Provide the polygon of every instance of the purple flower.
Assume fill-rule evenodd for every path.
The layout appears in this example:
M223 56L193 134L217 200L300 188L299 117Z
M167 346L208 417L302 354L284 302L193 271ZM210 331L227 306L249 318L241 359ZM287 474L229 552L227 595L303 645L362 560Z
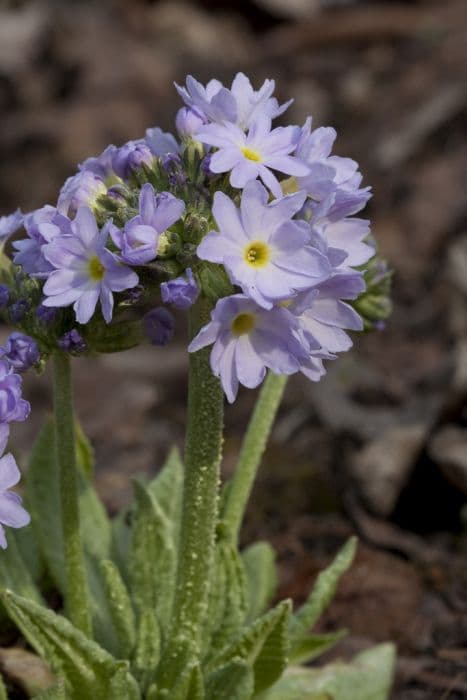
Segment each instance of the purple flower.
M72 329L64 334L57 342L58 346L65 352L67 352L79 354L85 352L87 349L87 344L86 342L77 329Z
M293 126L276 128L271 131L271 119L262 114L251 125L247 135L235 124L209 124L198 131L196 136L201 142L220 149L213 153L210 163L211 172L219 173L230 172L230 184L234 187L242 188L250 181L259 177L277 198L282 194L280 183L270 170L276 170L289 175L302 176L307 174L309 169L305 163L290 154L295 148L299 132L298 128Z
M112 156L112 166L115 173L124 180L128 179L134 171L145 165L149 167L153 164L154 156L145 141L141 139L136 141L130 141L115 150Z
M56 319L57 310L53 308L44 306L42 303L36 308L36 316L39 321L45 324L51 323Z
M193 275L191 268L186 268L186 275L163 283L160 285L162 300L166 303L172 304L176 308L180 310L187 310L195 302L198 297L200 292Z
M141 189L139 201L139 215L130 220L121 231L115 227L111 227L111 235L114 242L121 250L121 256L124 261L132 265L143 265L154 259L157 255L159 235L176 222L181 216L185 207L183 202L167 192L156 194L152 185L147 182Z
M10 318L12 322L17 323L23 319L28 312L30 308L29 302L24 299L20 299L9 307Z
M248 128L254 120L263 115L272 119L283 113L291 103L292 100L280 106L275 98L271 97L276 85L273 80L266 80L258 91L254 90L248 78L242 73L237 73L230 89L225 88L218 80L211 80L205 87L190 75L186 78L186 87L175 85L181 97L188 106L197 110L209 120L217 123L232 122L242 129Z
M267 367L277 374L291 374L300 370L302 364L307 361L310 347L302 335L297 319L285 308L279 307L266 311L244 295L239 294L220 299L211 315L211 321L203 327L190 344L188 350L193 352L214 343L210 358L212 370L215 376L219 377L229 402L233 402L237 394L239 383L249 388L257 387L264 378Z
M24 372L34 365L39 359L40 354L36 341L32 338L20 332L13 332L9 337L4 347L0 347L0 357L4 357L9 363L12 368L18 372Z
M206 122L205 116L197 108L181 107L177 113L175 122L178 133L181 138L187 139L192 137Z
M154 156L159 157L171 153L178 153L180 150L180 146L174 136L167 132L163 132L160 128L156 127L154 128L146 129L145 137L145 141L151 152Z
M98 157L89 157L82 163L78 167L80 171L90 171L105 181L108 178L114 175L112 164L112 162L114 155L117 150L117 146L110 144Z
M312 120L310 116L302 128L296 150L294 154L308 165L309 171L307 175L298 178L298 185L300 189L304 189L310 197L319 202L333 192L339 190L348 194L351 193L366 202L370 197L370 188L358 189L361 183L362 176L358 169L358 164L352 159L331 155L334 142L337 135L335 129L328 127L321 127L311 131Z
M224 265L232 282L240 286L245 294L265 308L271 308L274 302L294 296L297 290L304 290L314 286L330 274L330 266L326 256L311 246L310 226L305 222L291 219L303 205L306 193L298 193L281 198L269 204L267 191L259 182L253 181L246 186L242 194L240 212L225 194L216 191L214 198L213 213L220 231L211 231L198 246L197 253L200 258Z
M12 368L6 359L0 359L0 424L14 422L12 421L21 422L27 419L30 411L30 406L28 402L22 398L22 379L18 374L14 373Z
M80 207L85 206L92 208L96 205L97 199L101 196L106 194L107 188L102 178L90 170L82 170L77 173L66 180L60 192L57 204L57 209L61 214L66 215L75 213Z
M153 345L159 346L163 346L169 343L173 336L174 328L174 320L172 315L168 310L163 307L157 307L148 312L143 318L143 329L146 336Z
M26 510L22 507L22 501L19 495L9 490L18 483L21 476L15 460L11 453L3 455L9 435L9 426L5 424L0 424L0 456L0 478L0 546L3 550L7 548L7 542L5 534L4 526L19 528L29 525L30 517Z
M138 285L138 277L135 272L122 265L117 256L105 248L108 236L108 224L100 232L94 216L89 208L81 207L71 225L72 235L59 235L50 243L43 247L43 254L55 269L49 276L42 290L47 297L43 302L44 306L59 307L73 305L78 323L86 324L94 313L99 300L103 316L107 323L111 322L113 307L113 292L119 292Z
M6 239L13 234L23 225L24 217L20 209L18 209L11 214L4 216L0 216L0 242Z
M13 242L13 247L16 251L13 258L16 265L20 265L27 274L34 277L43 278L47 276L53 268L44 257L42 253L42 246L52 241L54 237L60 234L69 223L68 219L59 213L55 207L47 205L26 215L24 221L24 226L29 237Z
M7 285L3 284L0 284L0 309L2 309L6 308L9 302L10 296L10 289Z
M306 338L310 342L312 338L319 343L323 352L332 353L347 351L352 345L352 341L344 329L349 330L361 331L363 327L362 319L352 307L341 299L354 299L365 290L365 284L361 274L356 272L338 274L322 283L312 290L293 299L288 307L291 313L296 314Z

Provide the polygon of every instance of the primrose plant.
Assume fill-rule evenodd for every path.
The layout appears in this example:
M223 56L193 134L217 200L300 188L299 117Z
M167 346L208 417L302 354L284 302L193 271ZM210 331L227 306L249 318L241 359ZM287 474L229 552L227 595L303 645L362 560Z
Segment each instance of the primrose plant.
M177 138L154 127L142 138L85 160L63 186L56 203L26 214L17 211L0 219L2 241L0 303L3 320L17 328L0 351L0 447L4 453L11 423L28 419L29 404L22 396L22 372L52 363L54 414L41 433L32 453L23 503L13 489L21 476L12 454L0 458L0 575L2 627L19 631L32 649L48 663L56 679L51 687L29 688L29 697L81 700L133 699L162 700L308 700L320 698L382 700L389 694L393 654L390 644L363 652L354 662L309 668L299 666L332 647L343 634L310 632L333 595L340 576L351 564L356 543L351 539L318 579L310 596L295 613L288 599L269 608L275 589L274 555L268 543L260 542L239 553L239 532L255 477L289 374L301 373L314 383L325 375L325 364L353 345L348 332L378 327L389 312L389 270L377 256L367 220L355 216L371 197L354 160L331 154L336 134L332 128L312 128L311 118L300 126L271 126L290 104L278 104L269 79L257 91L241 72L229 88L212 79L205 87L189 76L184 87L175 86L184 103L176 117ZM188 313L189 385L185 459L174 451L151 484L135 483L135 503L126 511L110 521L92 487L92 452L74 416L70 358L127 350L145 341L163 347L173 338L173 308ZM231 480L220 487L224 396L234 403L240 385L251 389L263 384ZM0 680L0 700L13 688Z

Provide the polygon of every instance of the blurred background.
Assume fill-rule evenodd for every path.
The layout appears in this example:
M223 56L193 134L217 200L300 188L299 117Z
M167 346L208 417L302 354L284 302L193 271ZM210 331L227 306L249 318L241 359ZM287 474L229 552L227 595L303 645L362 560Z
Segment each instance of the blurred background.
M399 646L398 678L394 696L399 700L453 700L467 697L467 185L467 0L360 1L356 0L185 0L15 1L0 4L0 214L54 202L62 182L84 158L100 152L106 145L142 136L149 125L173 131L173 119L180 102L172 84L190 73L203 82L214 76L228 84L239 69L247 73L257 87L267 76L276 80L279 101L296 98L285 116L286 122L300 124L312 113L315 125L332 125L339 131L336 153L357 159L374 194L367 211L380 249L394 269L394 312L384 331L356 338L356 348L332 365L319 386L297 376L291 381L261 473L244 532L244 542L267 537L279 551L281 595L303 600L315 576L349 533L357 532L361 539L360 552L321 628L328 631L344 625L351 632L337 652L345 657L375 641L392 639ZM187 360L184 322L180 316L176 342L168 349L147 348L75 363L79 415L97 451L99 492L112 513L131 500L131 476L155 473L172 443L183 444ZM26 394L33 406L31 421L14 429L14 447L22 464L51 404L48 377L28 377ZM232 468L256 393L244 389L233 407L227 409L226 476Z

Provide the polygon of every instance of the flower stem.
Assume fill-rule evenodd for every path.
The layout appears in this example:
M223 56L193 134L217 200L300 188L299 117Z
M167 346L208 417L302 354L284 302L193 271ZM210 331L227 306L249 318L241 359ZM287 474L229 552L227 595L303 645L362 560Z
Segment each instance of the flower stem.
M288 376L274 374L270 371L262 387L244 439L237 464L232 478L227 487L226 499L222 515L222 521L227 535L233 542L237 543L244 515L253 486L257 471L267 443L278 408L284 392Z
M198 644L202 627L206 614L213 559L218 512L219 474L223 437L223 395L219 380L213 376L209 361L210 348L206 348L190 355L188 409L185 457L185 472L183 506L177 581L172 626L175 634L186 641ZM202 326L210 320L211 305L205 298L201 298L190 308L190 338L194 336Z
M89 599L80 529L78 480L76 463L71 369L69 356L57 351L53 359L55 434L56 455L60 479L61 506L66 585L65 601L70 619L75 626L88 636L92 634L91 619L89 609Z

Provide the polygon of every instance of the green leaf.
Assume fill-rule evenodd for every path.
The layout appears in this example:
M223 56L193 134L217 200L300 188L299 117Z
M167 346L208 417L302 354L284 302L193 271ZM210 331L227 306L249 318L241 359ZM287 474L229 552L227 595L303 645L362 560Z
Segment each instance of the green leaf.
M233 659L231 662L219 668L208 676L206 687L206 700L250 700L253 694L254 686L254 674L252 668L244 661L240 659Z
M190 682L186 696L186 700L205 700L205 696L204 683L202 673L199 665L195 665L192 671L191 676Z
M27 640L40 656L50 663L53 670L65 680L70 700L108 700L111 696L111 683L115 676L129 675L126 662L118 662L98 645L78 630L65 618L40 605L8 591L2 594L3 602L10 616L19 628Z
M202 676L198 663L193 663L188 665L173 689L168 697L172 700L204 700L204 690Z
M140 690L135 679L128 671L127 664L124 662L119 662L120 666L110 681L109 696L109 700L141 700L141 695Z
M246 577L243 562L235 546L226 540L222 540L216 544L215 555L215 563L213 575L213 583L210 590L207 619L205 626L204 648L209 659L237 636L244 625L247 613L247 590Z
M68 700L66 692L64 682L59 682L59 683L43 691L38 695L34 696L33 700Z
M31 599L39 603L42 602L41 594L35 585L23 560L16 542L15 533L9 531L8 536L8 549L0 551L0 589L14 589L18 594Z
M63 593L65 589L65 571L63 559L63 540L62 535L58 472L55 457L54 423L50 418L41 431L33 447L30 459L26 482L26 501L31 512L33 529L46 565L56 587Z
M241 634L239 638L228 647L216 658L211 666L215 668L235 659L242 659L254 668L254 690L256 694L273 684L282 674L287 664L287 657L289 649L288 634L288 628L292 604L288 599L258 619Z
M0 700L8 700L7 690L3 681L2 675L0 673Z
M112 623L114 628L118 646L117 656L120 658L129 658L132 652L135 642L135 619L132 605L128 591L115 564L109 560L103 560L100 564L108 607Z
M274 550L268 542L258 542L247 548L242 554L244 564L247 578L248 588L248 598L249 602L248 615L249 620L254 620L266 610L272 599L277 587L277 574L275 562L276 557Z
M322 572L318 576L314 587L308 599L298 611L291 617L290 624L290 634L292 641L292 654L294 651L294 645L300 641L314 625L327 607L334 596L339 581L344 572L348 570L354 558L356 550L357 542L356 538L351 537L337 555L333 562Z
M289 656L289 663L297 664L300 663L307 663L317 658L335 646L340 640L346 636L347 630L340 630L332 633L317 635L319 634L312 634L304 637L294 644L294 646Z
M132 666L133 672L144 692L153 681L159 660L161 645L161 637L160 628L156 617L153 611L148 610L140 617L138 629L135 649L132 660Z
M175 587L175 552L170 529L170 524L164 512L150 491L136 481L135 486L136 507L129 558L132 599L140 616L144 615L147 610L156 610L158 618L165 629L168 624L171 607L171 602Z
M175 541L178 541L178 531L181 519L181 511L183 491L184 473L184 467L178 449L172 448L164 465L159 473L153 481L149 484L148 488L154 497L167 518L173 527L173 533Z
M94 451L92 446L85 434L78 420L75 420L75 432L76 446L77 464L79 465L87 479L92 479L94 472L94 466L95 462L94 455Z
M340 663L331 664L321 669L309 669L297 667L290 667L276 685L264 695L264 700L318 700L326 698L330 700L385 700L389 698L392 682L395 658L395 650L393 644L382 644L357 655L350 664Z

